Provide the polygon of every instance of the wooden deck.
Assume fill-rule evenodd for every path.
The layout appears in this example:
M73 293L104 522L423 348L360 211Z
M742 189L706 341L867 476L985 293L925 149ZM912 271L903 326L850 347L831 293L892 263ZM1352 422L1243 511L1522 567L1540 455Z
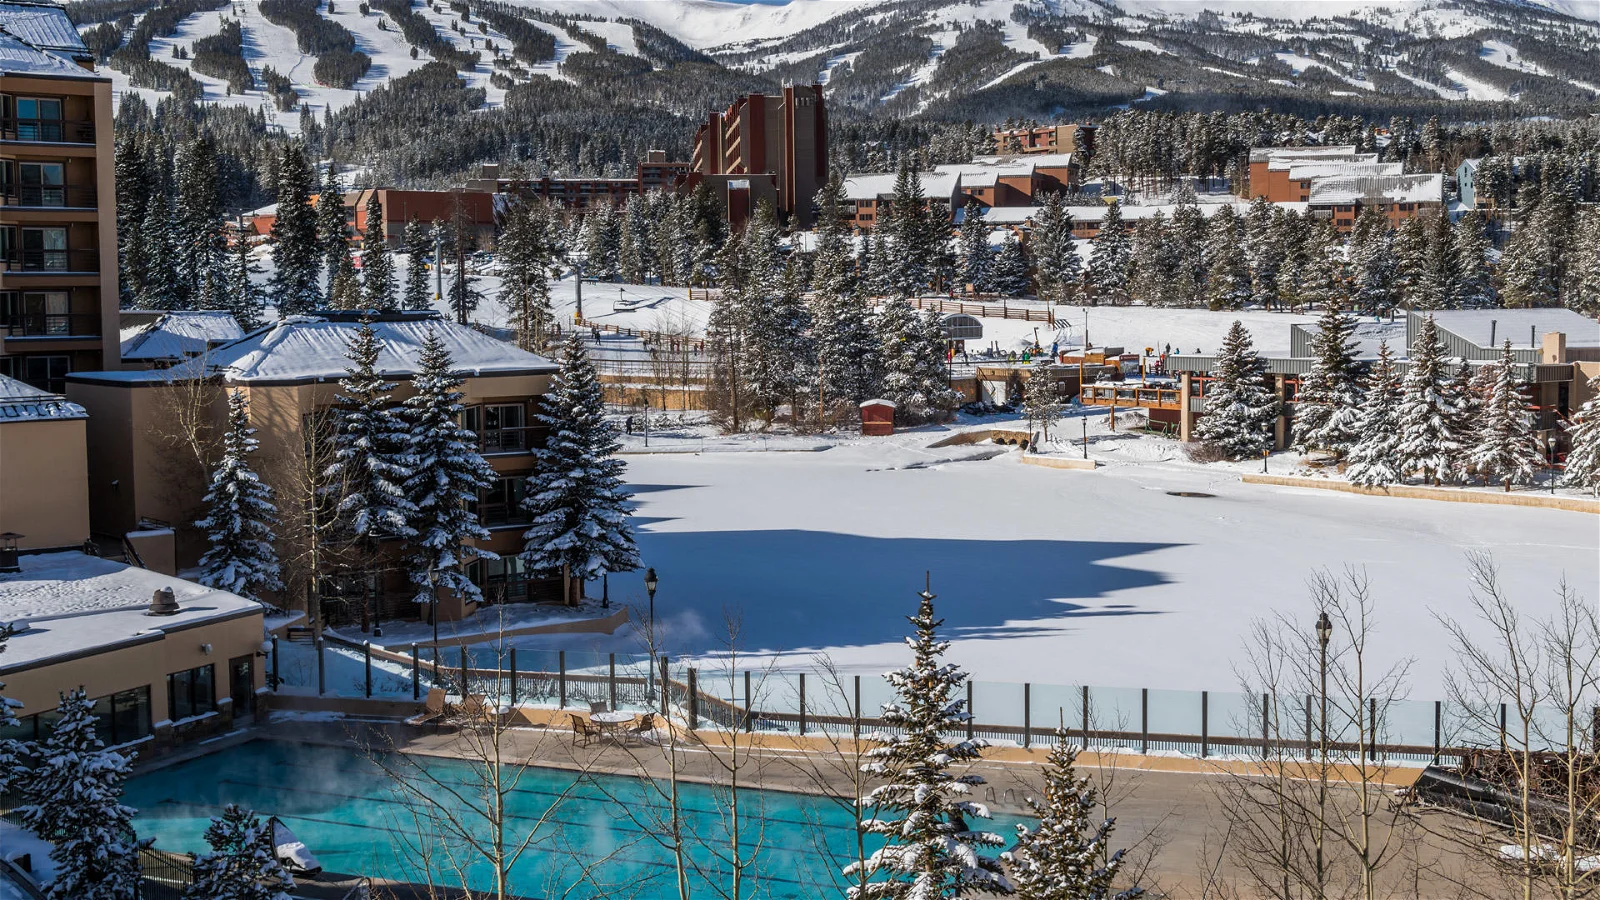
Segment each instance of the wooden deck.
M1079 398L1084 405L1124 408L1139 408L1173 410L1182 410L1182 390L1175 388L1142 387L1138 385L1090 384L1083 387Z

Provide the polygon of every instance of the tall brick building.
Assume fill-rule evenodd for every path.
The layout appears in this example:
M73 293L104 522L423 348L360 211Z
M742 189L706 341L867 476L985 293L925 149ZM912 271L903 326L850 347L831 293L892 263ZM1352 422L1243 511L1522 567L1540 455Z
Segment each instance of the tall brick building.
M771 175L776 187L777 210L801 228L813 225L813 199L828 178L826 114L821 84L806 86L785 86L779 96L752 94L738 99L724 111L711 113L695 135L691 170L713 184L726 185L730 211L740 206L734 192L751 189L751 183L740 179L720 179L711 176Z

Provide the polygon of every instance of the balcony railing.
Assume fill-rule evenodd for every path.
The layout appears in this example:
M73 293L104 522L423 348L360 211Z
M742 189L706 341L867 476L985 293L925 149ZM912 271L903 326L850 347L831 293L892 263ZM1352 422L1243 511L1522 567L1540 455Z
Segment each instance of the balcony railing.
M83 250L14 250L0 257L0 263L6 271L30 273L72 273L100 271L100 255L98 250L87 249Z
M77 208L92 209L97 208L97 192L94 186L62 185L11 185L0 185L0 205L46 208Z
M500 502L480 502L477 507L481 524L485 527L524 526L531 524L526 511L520 505Z
M532 449L538 444L540 435L546 430L544 426L525 426L499 429L486 429L478 432L480 452L484 454L525 452Z
M93 121L79 120L46 119L4 118L0 120L0 140L11 141L91 144L95 142L95 130Z
M94 336L100 333L100 318L98 314L83 313L79 314L23 314L10 316L8 320L0 323L0 332L10 337L49 337Z

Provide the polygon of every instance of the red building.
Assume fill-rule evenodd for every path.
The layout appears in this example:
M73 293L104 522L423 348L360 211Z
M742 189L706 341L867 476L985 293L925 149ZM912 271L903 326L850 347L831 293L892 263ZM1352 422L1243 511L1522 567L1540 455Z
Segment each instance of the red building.
M777 210L800 227L810 227L813 221L813 199L828 177L826 113L821 85L784 87L780 96L753 94L740 98L723 111L710 113L695 135L691 169L702 176L772 175L777 187Z

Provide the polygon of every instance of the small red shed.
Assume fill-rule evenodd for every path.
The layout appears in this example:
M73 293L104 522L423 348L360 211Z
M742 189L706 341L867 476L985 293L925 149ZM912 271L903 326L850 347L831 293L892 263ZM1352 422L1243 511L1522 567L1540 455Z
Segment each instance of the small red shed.
M867 436L885 436L894 434L894 416L896 404L884 399L874 399L860 403L861 433Z

